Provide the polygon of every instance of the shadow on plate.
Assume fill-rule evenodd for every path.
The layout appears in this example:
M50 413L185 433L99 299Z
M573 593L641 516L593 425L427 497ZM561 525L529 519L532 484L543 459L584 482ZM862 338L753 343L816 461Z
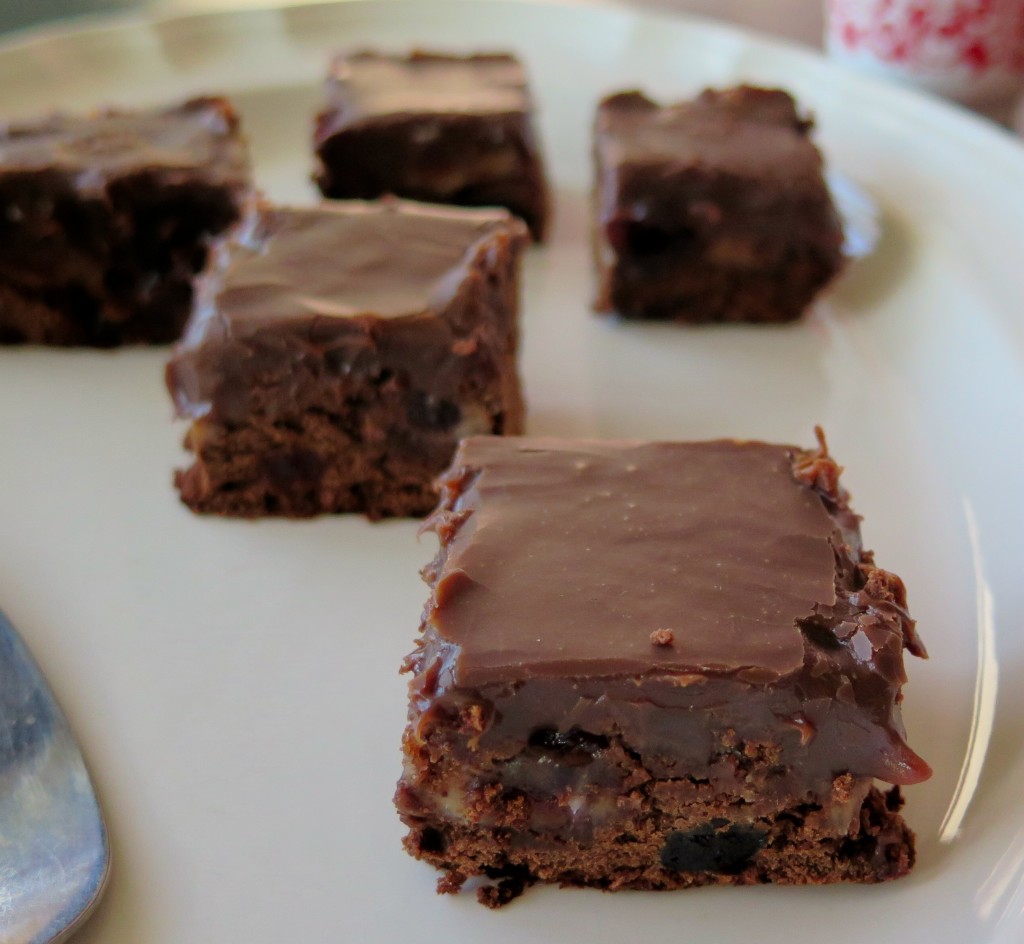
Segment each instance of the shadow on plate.
M845 309L855 312L868 311L880 305L910 273L914 260L913 240L908 225L887 207L881 209L880 236L878 243L869 255L853 261L845 274L828 294L829 299Z

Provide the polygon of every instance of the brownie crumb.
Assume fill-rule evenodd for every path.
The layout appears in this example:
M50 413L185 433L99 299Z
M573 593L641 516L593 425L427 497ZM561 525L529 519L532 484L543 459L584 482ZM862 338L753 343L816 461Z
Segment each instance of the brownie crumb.
M650 635L650 640L653 645L660 646L671 646L674 641L674 636L671 629L664 628L660 628L653 631Z
M484 707L477 703L464 707L459 716L460 726L459 730L463 733L469 735L482 733L486 727L486 719Z
M849 802L855 785L855 781L851 774L845 773L833 779L832 799L835 804L840 805Z
M885 806L888 811L892 813L898 813L905 803L901 793L899 786L894 786L884 794Z
M517 869L515 873L503 877L494 884L480 887L477 891L477 898L480 903L491 909L503 907L523 894L528 885L532 884L527 871Z
M437 894L457 894L465 883L468 877L460 872L447 872L438 879L436 885Z

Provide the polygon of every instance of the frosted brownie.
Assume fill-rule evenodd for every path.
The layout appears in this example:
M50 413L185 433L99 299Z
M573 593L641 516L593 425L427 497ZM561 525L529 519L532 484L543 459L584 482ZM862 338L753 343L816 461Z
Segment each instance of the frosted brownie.
M178 338L191 307L192 279L205 262L208 242L241 218L252 197L247 151L233 107L224 98L198 98L174 107L139 111L109 110L86 116L56 114L39 120L0 125L0 343L109 346L134 342L167 343Z
M925 780L931 770L905 743L900 711L904 649L924 657L899 578L875 567L828 452L754 442L651 443L475 438L464 441L442 482L441 503L426 525L440 537L440 553L424 575L432 590L417 646L404 667L412 675L404 770L396 797L409 852L445 871L438 890L454 891L471 875L492 881L478 892L485 903L497 906L536 881L614 889L666 889L705 884L876 882L903 876L914 863L913 835L902 819L899 787ZM896 785L882 793L874 778Z
M693 101L661 106L639 92L618 93L600 102L595 125L596 170L594 240L599 285L595 308L628 318L667 319L688 322L777 322L796 319L843 265L841 224L822 174L822 157L808 136L813 122L799 114L792 98L781 90L740 87L721 91L707 90Z
M516 363L519 260L528 239L524 225L504 210L467 210L395 201L368 203L353 201L309 209L266 209L239 241L225 245L200 287L195 311L166 375L179 415L192 421L185 444L196 455L193 466L175 477L183 501L196 511L248 516L360 511L371 517L426 514L438 500L434 479L450 461L458 439L465 435L521 432L522 406Z
M504 206L525 220L536 240L544 238L548 215L547 187L533 125L532 106L524 70L517 58L507 54L451 55L423 52L394 56L367 51L337 56L327 79L327 102L317 121L314 141L319 168L316 179L324 195L331 198L374 198L387 193L420 200L470 206Z

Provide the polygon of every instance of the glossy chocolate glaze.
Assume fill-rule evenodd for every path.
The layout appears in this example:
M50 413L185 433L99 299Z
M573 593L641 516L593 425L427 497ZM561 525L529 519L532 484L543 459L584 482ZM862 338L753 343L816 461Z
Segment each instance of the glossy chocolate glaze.
M850 773L862 795L868 777L905 785L928 778L931 770L906 746L899 710L904 648L923 656L899 579L874 566L828 453L753 442L659 443L473 439L464 442L442 484L442 505L427 524L441 539L441 551L424 575L432 587L421 639L406 668L412 672L409 737L435 758L458 796L459 770L527 792L547 819L572 833L577 821L552 798L623 790L651 778L693 793L724 791L748 804L752 814L809 801L828 810L836 779ZM404 783L412 802L431 802L411 768ZM651 640L651 629L672 629L671 644Z
M608 164L657 163L667 169L702 165L740 176L754 175L768 180L801 181L811 185L819 179L822 167L821 156L806 138L813 122L800 116L792 98L781 90L741 87L724 90L706 90L694 100L662 106L637 90L608 96L598 105L597 142Z
M519 682L536 677L642 675L651 673L752 672L767 682L799 669L805 648L797 621L835 603L834 562L829 538L835 526L817 496L794 481L786 451L761 445L522 441L511 447L484 439L466 444L460 456L463 466L481 469L472 486L457 499L451 513L470 515L446 547L444 567L434 586L432 621L459 650L457 671L461 685L477 685L507 679L511 670ZM652 645L650 634L660 628L673 631L672 645Z
M332 123L323 125L320 130L321 137L358 122L410 114L470 114L485 115L526 113L530 106L525 73L521 64L511 55L498 53L457 56L423 52L402 56L363 51L339 56L333 61L328 80L328 109L335 109Z
M78 191L101 190L114 178L156 170L188 172L188 181L195 182L197 173L212 183L237 182L239 186L248 186L248 158L244 142L235 136L238 120L229 103L220 97L195 98L172 108L137 111L111 109L83 116L58 113L34 122L10 122L0 126L0 167L5 172L52 171L71 176Z
M244 421L260 395L262 411L275 411L265 392L273 388L282 414L326 406L319 398L342 399L370 377L383 381L382 371L401 373L402 384L418 392L428 410L444 402L457 403L474 364L477 379L506 370L508 354L516 349L515 315L498 316L487 281L491 266L518 268L519 253L527 241L525 226L505 211L456 209L389 200L376 203L338 202L311 209L266 209L239 243L222 247L221 264L202 282L195 311L168 369L168 383L180 415L231 424ZM518 387L513 370L505 380L511 404L518 404ZM514 278L500 281L512 286L513 297L503 301L502 309L515 313Z
M445 308L459 292L481 245L499 233L517 229L509 214L496 210L461 210L390 199L380 203L350 201L311 209L266 210L232 252L214 300L217 324L237 338L272 321L363 317L396 318Z

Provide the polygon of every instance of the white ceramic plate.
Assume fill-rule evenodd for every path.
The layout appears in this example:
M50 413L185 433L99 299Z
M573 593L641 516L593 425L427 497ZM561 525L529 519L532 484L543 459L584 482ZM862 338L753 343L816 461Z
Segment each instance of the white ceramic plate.
M416 572L432 552L410 521L370 525L357 518L249 523L193 517L176 502L169 471L184 458L161 380L162 351L0 350L0 601L24 633L77 727L108 814L115 864L108 898L78 940L103 944L320 941L713 941L718 942L1019 941L1024 933L1024 693L1024 582L1020 577L1024 408L1024 147L965 113L836 70L811 54L711 25L604 9L426 0L407 4L361 3L209 16L45 36L0 53L0 110L11 115L107 102L154 102L218 88L236 97L254 146L258 180L275 199L310 201L308 133L327 53L337 45L514 47L533 74L558 205L554 240L526 268L523 367L534 434L677 438L744 436L811 444L813 424L825 425L881 564L904 575L932 660L911 665L905 715L912 743L936 768L933 781L910 790L907 816L919 833L919 865L912 878L882 887L710 889L670 895L535 889L505 912L489 913L471 898L436 897L433 870L404 856L391 801L406 703L397 667L413 640L424 595ZM587 233L589 123L602 92L638 84L667 97L739 80L784 84L815 110L832 165L864 184L884 209L882 242L804 323L778 329L630 327L591 316Z

